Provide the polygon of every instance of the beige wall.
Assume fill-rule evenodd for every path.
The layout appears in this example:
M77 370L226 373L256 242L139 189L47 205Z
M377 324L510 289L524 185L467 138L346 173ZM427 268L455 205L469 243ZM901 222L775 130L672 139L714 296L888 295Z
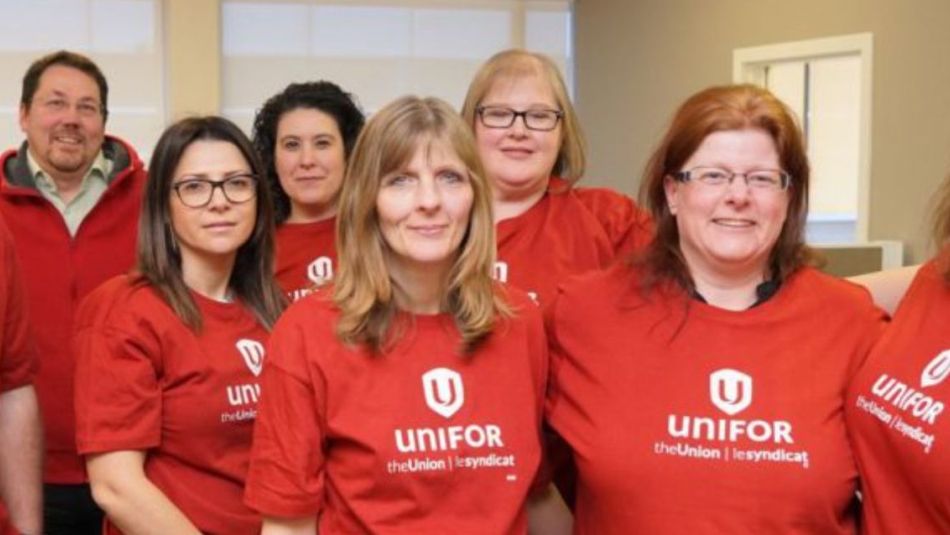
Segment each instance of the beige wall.
M579 0L575 2L576 83L578 108L588 136L591 160L587 183L608 185L635 194L644 164L677 104L704 86L731 82L733 49L773 43L871 31L874 39L870 239L900 239L907 245L906 261L921 261L928 255L926 214L931 196L950 168L950 28L950 2L939 0Z
M221 72L220 65L220 2L216 0L163 0L166 53L167 110L170 121L189 115L214 114L219 113Z

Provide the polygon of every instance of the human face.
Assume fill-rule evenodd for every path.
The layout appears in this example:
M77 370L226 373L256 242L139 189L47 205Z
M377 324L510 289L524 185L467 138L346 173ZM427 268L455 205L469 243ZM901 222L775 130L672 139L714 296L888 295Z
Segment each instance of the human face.
M99 88L94 79L78 69L61 65L54 65L47 68L40 77L37 89L29 106L21 105L19 117L20 128L26 136L30 152L44 171L57 181L78 181L84 176L101 148L104 138L104 122Z
M189 207L183 204L173 189L170 193L170 213L172 225L182 257L183 271L199 263L233 261L239 247L249 239L255 226L257 197L242 203L231 203L225 196L222 188L214 188L209 204L199 208ZM173 174L173 185L189 179L205 179L218 182L233 176L251 173L251 168L239 149L230 142L215 140L198 140L191 143L185 150Z
M394 275L407 274L423 275L433 282L441 281L448 272L458 252L469 223L474 194L468 169L449 146L436 140L420 144L412 158L404 168L388 174L382 178L376 202L380 232L387 246L386 260L389 271Z
M291 204L290 222L316 221L334 215L336 210L336 199L341 187L346 165L343 141L337 122L332 116L314 108L298 108L283 114L278 121L275 150L275 167L282 188L290 198Z
M676 218L681 250L693 276L712 277L719 275L768 278L767 266L769 256L778 239L788 212L789 199L788 190L764 191L749 188L742 177L736 176L731 183L722 187L711 187L695 181L681 182L667 176L665 183L666 198L671 212ZM746 173L754 170L781 169L780 159L773 140L768 133L760 129L719 131L709 134L680 170L688 170L698 166L718 167L737 173Z
M509 128L488 128L482 124L480 118L475 118L475 133L480 154L488 176L492 183L496 198L518 198L540 193L545 190L555 165L562 141L562 126L561 121L552 131L540 131L527 129L522 118L517 118ZM539 75L527 75L514 78L503 78L496 81L481 101L479 106L502 106L518 111L537 109L559 110L558 105L550 85Z

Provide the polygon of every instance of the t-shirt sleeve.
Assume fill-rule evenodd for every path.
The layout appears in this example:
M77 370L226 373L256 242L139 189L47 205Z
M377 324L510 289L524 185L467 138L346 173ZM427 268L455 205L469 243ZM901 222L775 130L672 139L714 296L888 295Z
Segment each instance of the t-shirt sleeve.
M32 383L38 364L35 347L30 334L26 305L18 263L5 228L0 227L0 275L0 286L0 317L2 321L0 337L0 392L6 392Z
M641 250L651 241L654 231L654 226L650 215L639 207L631 198L611 190L600 188L577 188L576 193L581 201L600 223L611 242L615 255L624 255Z
M323 443L325 386L322 376L308 372L306 333L307 326L286 315L277 325L270 338L262 379L261 399L259 403L244 500L247 505L266 516L293 518L316 516L323 507L324 481L324 447Z
M89 306L80 309L79 325L74 341L77 358L75 400L78 451L83 454L122 450L146 450L160 445L162 414L162 392L159 375L161 349L156 335L151 332L146 322L139 322L139 328L133 328L136 322L120 320L135 317L134 311L117 308L96 318L81 318L85 310L94 315Z

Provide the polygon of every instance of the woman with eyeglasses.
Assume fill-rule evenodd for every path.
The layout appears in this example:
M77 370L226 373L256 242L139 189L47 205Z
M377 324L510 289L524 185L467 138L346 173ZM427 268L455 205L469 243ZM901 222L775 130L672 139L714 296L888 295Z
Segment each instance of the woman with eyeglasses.
M167 129L158 142L151 160L139 228L136 272L109 280L85 300L78 314L76 403L78 448L85 458L94 498L107 514L105 533L250 534L260 532L260 517L241 502L260 387L259 380L269 331L282 310L283 296L272 278L273 220L269 189L260 178L262 168L249 140L235 125L219 116L183 119Z
M449 105L437 99L408 96L388 104L370 118L354 149L339 203L340 267L332 285L292 305L281 319L272 335L245 499L265 516L263 534L313 534L316 525L322 535L361 533L459 533L504 534L526 533L526 500L539 464L541 411L547 375L547 352L540 312L523 293L501 287L489 278L495 250L490 193L470 130Z
M933 219L933 237L938 253L917 271L890 324L865 365L849 388L845 413L848 421L862 477L862 526L868 535L907 533L934 535L950 533L950 420L947 407L950 402L950 178L946 178L938 193Z
M255 118L253 140L265 168L266 178L272 190L277 224L275 277L292 302L310 292L314 287L332 279L336 261L335 235L337 202L348 158L364 122L363 115L351 96L331 81L292 83L267 100Z
M823 274L809 266L810 250L803 244L810 172L801 135L787 107L763 88L743 85L710 88L693 95L680 107L646 170L642 193L656 223L656 236L641 258L563 284L549 314L553 375L546 408L547 421L571 447L578 471L575 533L765 533L856 534L858 476L844 423L844 389L866 357L881 327L882 315L862 288Z
M473 128L481 157L493 189L493 201L497 235L498 257L494 271L496 279L527 291L541 305L550 300L558 283L568 275L607 266L617 257L639 248L648 241L651 234L649 219L630 199L610 190L574 188L585 169L585 144L579 123L556 65L547 56L522 50L507 50L493 56L478 71L470 85L462 110L466 122Z

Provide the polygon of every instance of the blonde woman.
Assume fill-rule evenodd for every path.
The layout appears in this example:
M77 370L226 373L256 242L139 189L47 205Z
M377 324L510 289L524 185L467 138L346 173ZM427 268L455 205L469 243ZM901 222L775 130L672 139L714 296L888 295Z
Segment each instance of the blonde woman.
M339 271L333 286L297 302L280 321L272 336L245 500L264 515L264 533L312 533L316 524L321 534L372 532L435 533L524 533L527 528L526 502L540 458L540 420L547 373L547 354L540 313L522 293L503 290L490 279L494 242L491 197L469 129L447 104L439 100L404 97L383 108L368 122L355 147L339 203Z

